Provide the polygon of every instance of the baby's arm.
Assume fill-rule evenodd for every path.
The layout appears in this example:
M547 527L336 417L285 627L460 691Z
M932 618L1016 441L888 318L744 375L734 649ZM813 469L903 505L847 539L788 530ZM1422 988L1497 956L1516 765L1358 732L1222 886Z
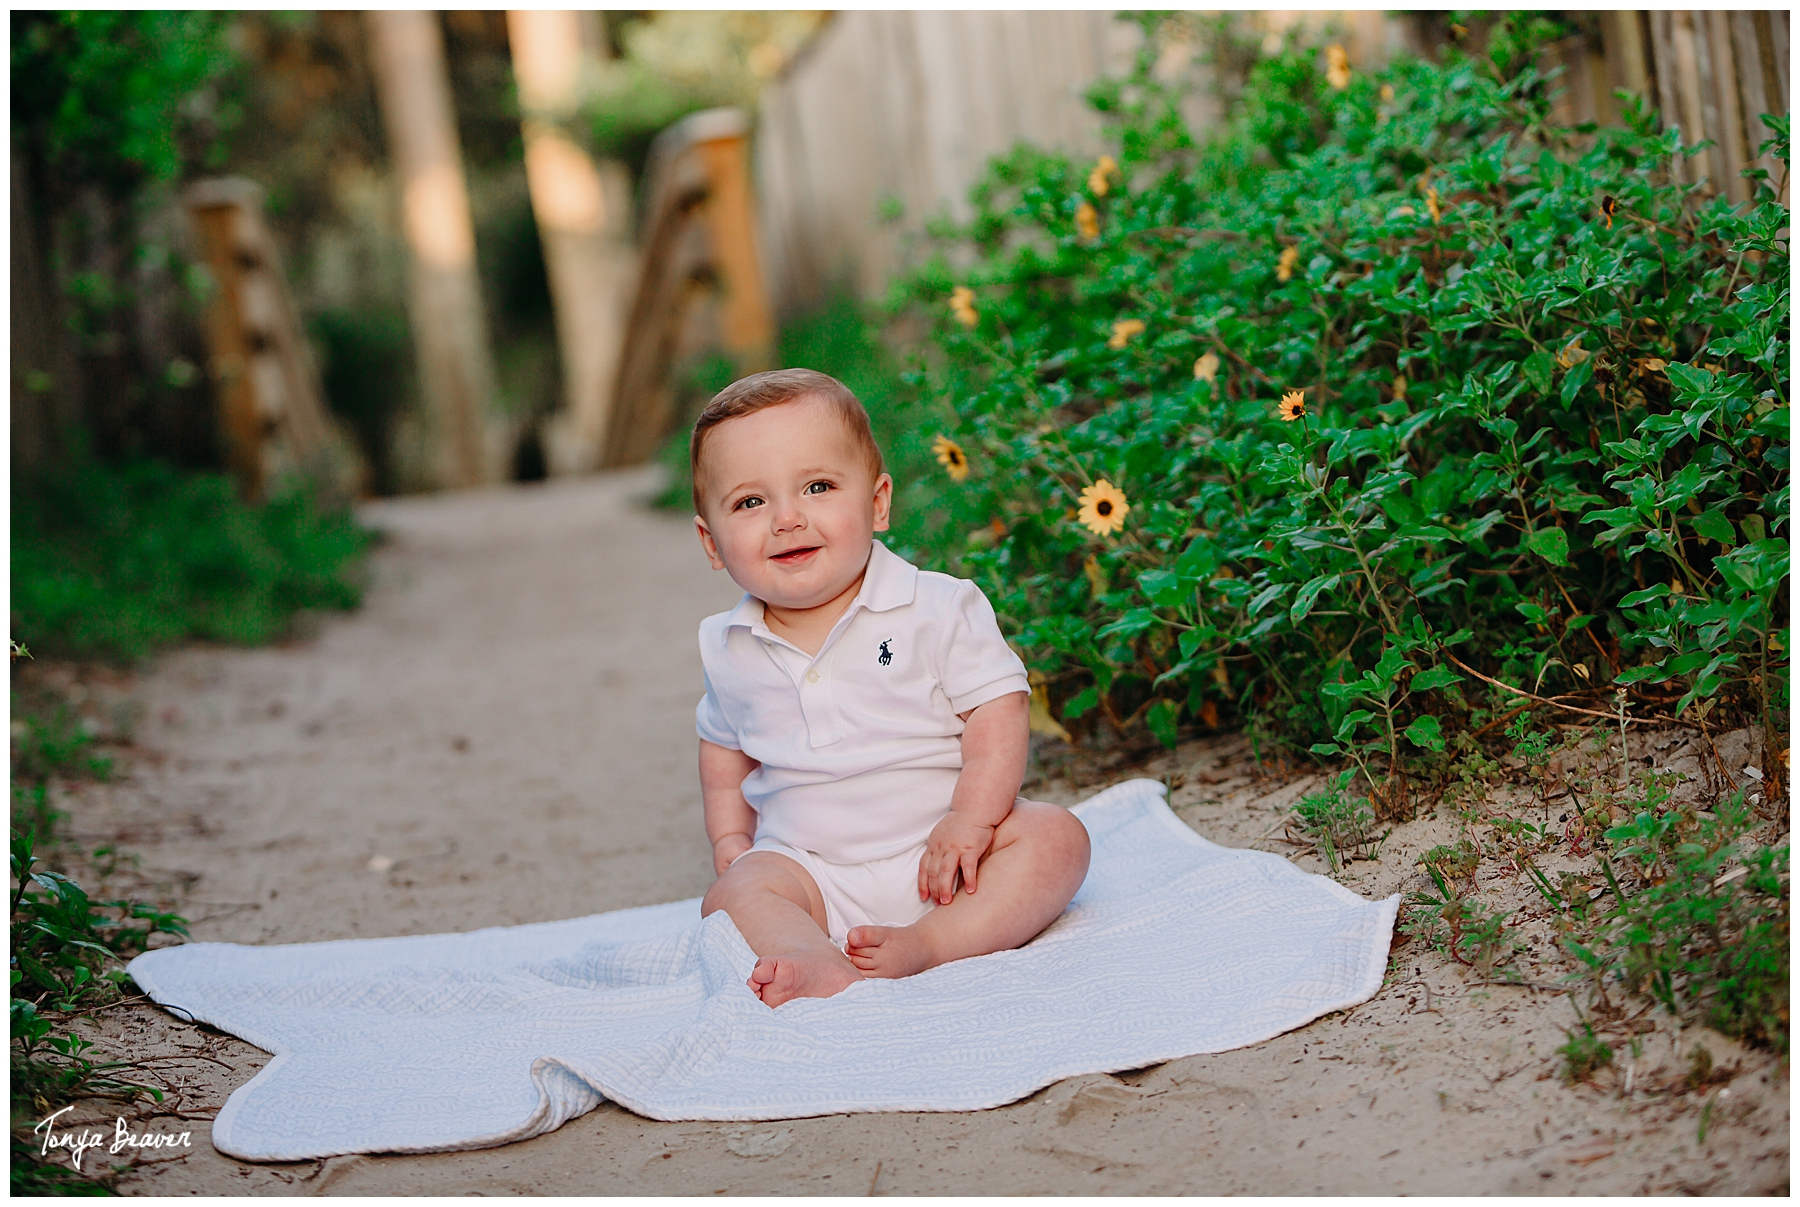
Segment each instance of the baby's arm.
M700 739L699 748L699 775L703 796L703 808L706 831L712 844L715 873L721 875L733 859L753 845L758 815L745 799L742 789L743 781L761 765L743 752Z
M1022 784L1029 744L1028 715L1029 695L1017 691L984 703L964 716L965 728L961 741L963 765L952 797L951 812L933 828L919 872L920 900L936 898L941 905L952 901L959 870L967 892L975 893L978 863L992 845L995 830L1010 812Z

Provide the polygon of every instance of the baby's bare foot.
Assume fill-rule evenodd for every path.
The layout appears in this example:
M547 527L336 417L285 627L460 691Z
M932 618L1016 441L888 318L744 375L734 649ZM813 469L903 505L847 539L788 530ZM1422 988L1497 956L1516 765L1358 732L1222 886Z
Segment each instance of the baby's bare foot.
M940 962L917 927L860 926L851 929L847 935L846 953L854 965L867 977L895 978L913 975L934 966Z
M823 998L833 996L864 977L833 952L808 950L759 958L747 983L768 1006L775 1007L795 998L806 997Z

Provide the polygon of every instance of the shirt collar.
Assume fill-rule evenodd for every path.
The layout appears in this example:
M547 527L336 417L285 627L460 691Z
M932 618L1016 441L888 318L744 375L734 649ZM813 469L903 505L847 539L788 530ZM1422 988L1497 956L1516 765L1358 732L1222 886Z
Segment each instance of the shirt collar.
M846 619L860 607L878 613L912 604L915 598L918 569L878 541L873 541L861 588L844 615ZM762 601L747 593L728 615L721 636L727 639L732 628L743 627L754 631L764 623L765 607Z

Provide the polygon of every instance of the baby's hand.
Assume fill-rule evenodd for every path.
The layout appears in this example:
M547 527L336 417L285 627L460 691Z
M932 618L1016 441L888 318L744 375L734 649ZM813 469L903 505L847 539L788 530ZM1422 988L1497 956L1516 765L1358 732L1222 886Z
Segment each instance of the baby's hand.
M980 824L952 811L938 822L929 836L927 850L921 860L919 875L920 900L935 899L946 906L953 899L959 870L967 892L975 893L978 864L991 845L996 827Z
M715 875L721 876L736 857L751 848L753 842L749 835L741 833L730 833L720 837L713 845L713 856Z

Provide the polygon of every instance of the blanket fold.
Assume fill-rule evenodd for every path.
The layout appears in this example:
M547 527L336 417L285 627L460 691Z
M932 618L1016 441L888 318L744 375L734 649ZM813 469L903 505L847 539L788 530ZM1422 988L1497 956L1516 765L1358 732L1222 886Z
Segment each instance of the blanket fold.
M1399 897L1372 903L1273 854L1222 848L1194 834L1166 807L1160 783L1136 779L1113 787L1075 808L1093 837L1094 858L1084 885L1062 918L1024 948L952 963L900 981L864 981L827 1000L800 999L771 1011L744 984L755 956L724 913L699 920L697 899L560 921L455 934L268 946L196 943L144 953L127 970L146 994L182 1017L208 1023L273 1053L275 1059L230 1098L212 1127L216 1147L243 1160L300 1160L348 1153L450 1151L491 1146L545 1133L609 1100L657 1120L764 1120L849 1112L974 1110L1003 1105L1071 1075L1116 1071L1253 1044L1369 998L1381 985Z

